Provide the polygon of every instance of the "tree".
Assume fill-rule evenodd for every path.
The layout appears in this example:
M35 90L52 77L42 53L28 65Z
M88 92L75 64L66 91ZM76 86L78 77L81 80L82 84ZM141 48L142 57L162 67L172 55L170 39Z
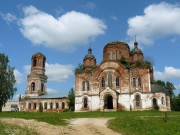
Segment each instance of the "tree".
M71 88L68 94L68 98L70 102L69 103L69 107L71 111L74 111L75 103L75 93L73 88Z
M173 92L175 89L174 84L168 81L167 81L165 85L166 89L167 89L170 96L170 100L171 99L174 97L174 92Z
M0 53L0 112L2 112L2 107L7 101L7 100L12 98L17 89L14 86L15 82L16 82L14 74L14 68L9 66L8 64L9 62L8 56L5 55Z

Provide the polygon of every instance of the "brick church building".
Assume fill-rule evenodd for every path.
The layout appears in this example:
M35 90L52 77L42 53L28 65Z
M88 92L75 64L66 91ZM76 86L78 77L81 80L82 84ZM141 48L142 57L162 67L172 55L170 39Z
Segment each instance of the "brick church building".
M68 105L69 101L66 97L62 97L56 94L57 95L49 95L46 90L46 85L48 77L45 74L45 67L46 57L41 53L37 53L33 55L31 61L31 68L30 73L27 77L27 88L25 94L22 98L20 97L19 101L20 107L20 111L39 111L40 106L42 107L43 111L63 111L64 109L68 109L69 107Z
M88 49L88 54L84 57L83 61L83 65L77 68L75 72L75 112L82 111L109 110L147 110L151 109L155 106L159 106L159 110L170 110L170 98L168 94L166 89L156 84L153 84L153 69L152 65L148 62L144 60L144 56L142 51L138 48L138 44L135 40L133 50L130 51L129 45L126 43L117 41L109 43L104 47L103 54L103 58L102 62L98 65L96 63L96 59L92 52L92 48Z

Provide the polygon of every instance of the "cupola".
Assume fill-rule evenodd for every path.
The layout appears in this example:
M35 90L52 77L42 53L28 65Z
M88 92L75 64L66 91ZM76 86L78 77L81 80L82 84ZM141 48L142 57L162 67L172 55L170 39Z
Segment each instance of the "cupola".
M140 61L141 63L143 61L144 57L142 52L141 49L138 48L138 43L135 39L134 45L134 49L131 51L132 62Z
M88 68L96 66L96 59L92 53L92 49L90 47L88 50L88 54L84 57L83 64L85 68L89 67Z

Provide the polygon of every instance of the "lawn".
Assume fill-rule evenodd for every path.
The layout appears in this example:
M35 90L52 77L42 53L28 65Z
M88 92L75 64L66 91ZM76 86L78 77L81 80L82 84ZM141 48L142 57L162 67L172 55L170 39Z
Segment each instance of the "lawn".
M8 117L19 118L30 119L34 119L38 121L42 121L55 125L59 125L64 126L68 124L64 119L77 118L87 118L106 117L110 117L115 118L108 122L108 127L116 131L117 132L127 135L142 135L140 134L147 135L162 135L160 134L166 135L170 135L168 134L175 135L180 135L180 112L167 112L167 120L165 123L164 118L165 114L164 112L156 111L119 111L115 112L81 112L77 113L71 112L53 113L29 112L6 112L0 113L0 117Z

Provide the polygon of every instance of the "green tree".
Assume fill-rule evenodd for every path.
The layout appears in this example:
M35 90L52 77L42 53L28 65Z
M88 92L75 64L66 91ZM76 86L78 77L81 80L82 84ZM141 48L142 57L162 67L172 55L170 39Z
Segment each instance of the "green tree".
M166 89L167 89L170 96L170 100L171 99L174 97L174 92L173 92L175 89L174 84L168 81L167 81L165 85Z
M75 93L73 88L71 88L68 94L68 98L70 102L69 103L69 107L71 111L74 111L75 105Z
M17 89L14 86L15 82L16 82L14 74L14 68L13 68L8 65L9 61L8 56L5 55L0 53L0 112L2 112L2 107L7 101L7 100L12 98Z

